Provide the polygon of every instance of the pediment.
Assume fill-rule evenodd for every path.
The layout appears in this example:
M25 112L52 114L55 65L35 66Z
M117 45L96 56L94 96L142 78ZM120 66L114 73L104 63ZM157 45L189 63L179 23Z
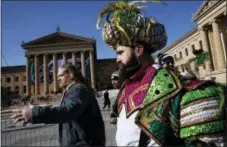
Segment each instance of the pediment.
M22 44L21 46L24 48L29 47L39 46L46 45L50 45L65 44L77 44L90 43L94 43L95 40L93 39L80 36L78 36L62 32L56 32L51 34L50 34L39 38Z
M213 5L214 7L214 3L215 4L219 1L211 0L205 0L201 5L199 9L197 11L194 17L193 18L194 21L198 19L196 18L198 18L203 14L209 10Z

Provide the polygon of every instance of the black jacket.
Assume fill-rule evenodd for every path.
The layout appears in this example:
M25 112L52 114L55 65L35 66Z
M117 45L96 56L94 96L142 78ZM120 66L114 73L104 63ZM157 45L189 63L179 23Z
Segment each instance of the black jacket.
M33 108L32 115L32 119L33 123L59 123L59 141L61 146L71 146L88 145L101 146L105 146L105 129L103 119L101 115L101 112L96 99L92 93L93 92L81 84L72 84L67 91L62 101L60 106L52 107L49 106L45 107L37 107Z
M107 90L105 93L104 91L104 104L106 105L110 105L110 103L109 94Z

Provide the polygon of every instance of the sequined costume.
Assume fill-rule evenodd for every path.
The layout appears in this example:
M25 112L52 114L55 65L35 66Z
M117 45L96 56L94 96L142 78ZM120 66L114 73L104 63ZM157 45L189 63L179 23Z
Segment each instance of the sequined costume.
M180 146L215 145L219 146L224 142L225 130L224 99L224 86L210 81L203 81L196 79L190 79L184 78L173 69L161 67L151 63L142 66L129 80L126 80L118 95L115 107L115 112L118 117L116 139L117 146ZM127 2L121 1L110 4L100 12L97 28L103 17L106 16L107 21L104 25L102 32L102 38L110 47L115 49L118 45L122 45L131 47L137 44L141 44L145 45L149 52L153 53L161 49L166 45L167 37L164 25L161 24L152 17L148 18L142 15L140 10L144 6L136 6L134 2Z
M197 145L199 142L203 145L207 146L207 144L215 144L219 146L224 142L225 130L225 122L223 105L221 101L224 101L224 87L218 84L214 83L210 81L192 80L186 81L179 81L180 77L177 76L175 72L164 68L161 68L151 82L149 88L141 106L140 112L138 114L136 120L136 124L147 134L152 138L158 142L158 144L163 146L170 145L175 145L176 142L172 142L174 138L178 142L184 141L184 145ZM169 136L171 131L174 133L174 136Z

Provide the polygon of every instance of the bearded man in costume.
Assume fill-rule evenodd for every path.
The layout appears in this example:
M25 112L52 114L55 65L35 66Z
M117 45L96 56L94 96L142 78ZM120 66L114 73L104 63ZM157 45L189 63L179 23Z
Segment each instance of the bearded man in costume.
M219 84L209 81L205 81L194 79L181 78L180 75L171 68L154 65L154 61L150 55L166 46L167 38L164 26L151 17L147 18L141 14L140 9L144 7L135 5L136 2L129 2L119 1L110 4L100 12L97 27L101 22L102 18L106 16L106 21L102 30L102 38L108 45L116 51L117 55L117 63L119 64L120 72L126 79L117 97L117 108L115 112L118 117L117 125L116 142L118 146L204 146L214 145L218 146L223 145L225 133L224 96L224 87Z

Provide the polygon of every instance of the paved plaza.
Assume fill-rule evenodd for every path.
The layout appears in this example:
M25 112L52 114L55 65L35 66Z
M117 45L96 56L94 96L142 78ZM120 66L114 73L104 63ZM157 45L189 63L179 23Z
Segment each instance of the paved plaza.
M58 139L58 125L54 124L37 124L33 125L29 124L25 127L20 124L14 124L12 119L8 117L12 114L2 114L1 125L1 145L4 146L59 146ZM105 122L106 136L107 140L106 142L106 146L115 146L115 136L116 126L110 124L109 110L105 109L107 110L102 110L102 112L103 118ZM101 109L103 106L103 100L102 98L98 98L98 101ZM111 97L111 101L115 100Z

